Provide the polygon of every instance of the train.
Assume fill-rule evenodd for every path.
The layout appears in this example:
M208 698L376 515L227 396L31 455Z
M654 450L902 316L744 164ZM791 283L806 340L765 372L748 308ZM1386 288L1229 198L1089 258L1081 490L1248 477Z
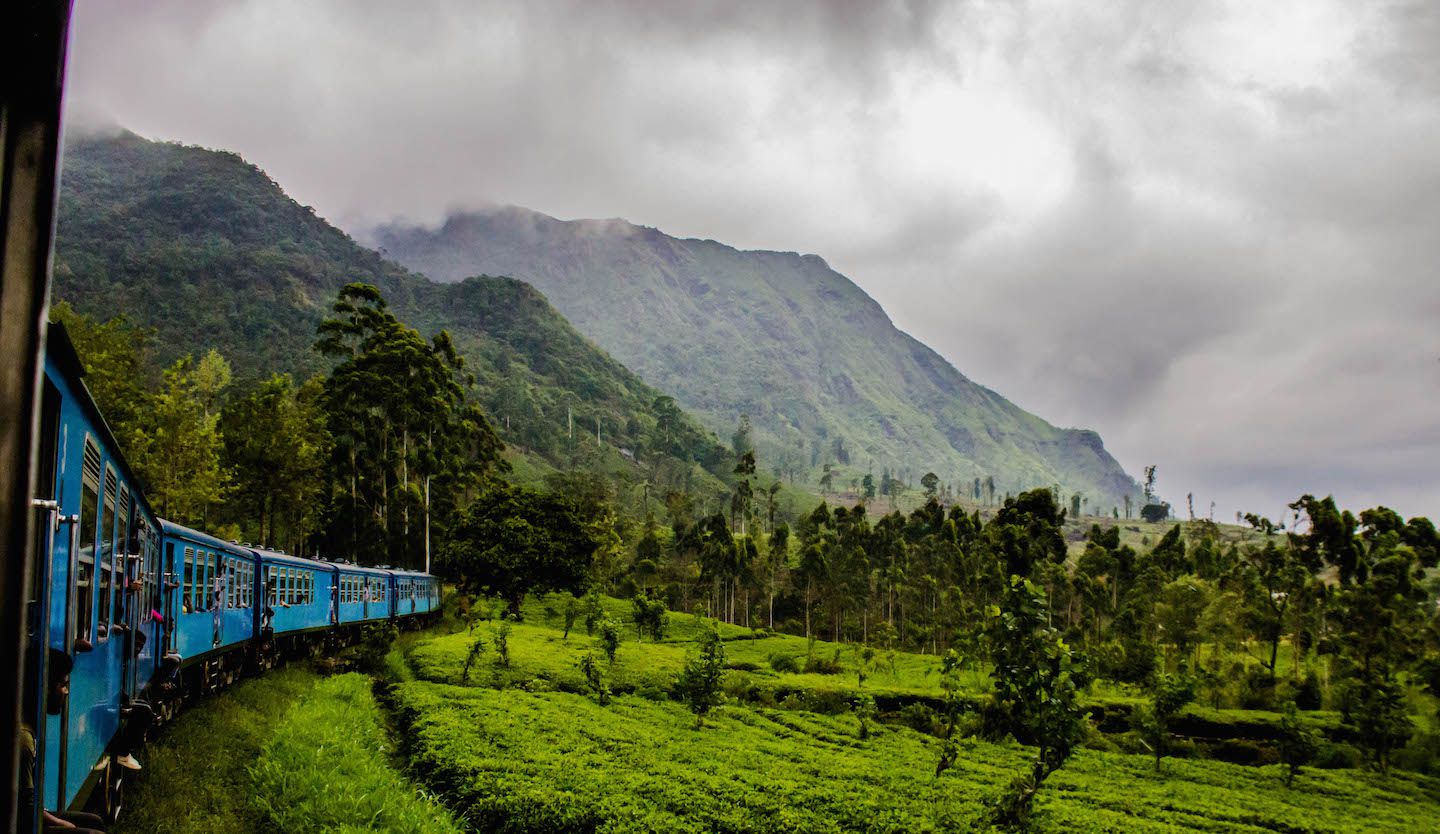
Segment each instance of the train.
M376 623L419 624L440 614L441 582L429 573L304 557L220 538L161 518L151 506L83 380L83 365L63 326L51 324L45 349L39 407L36 552L41 558L28 586L27 658L21 723L33 742L30 808L20 808L20 830L41 830L42 810L54 814L84 810L113 821L123 806L125 777L138 762L130 755L134 735L173 716L187 699L223 688L241 676L268 669L287 657L330 654L359 639L363 628ZM55 685L69 666L68 693Z

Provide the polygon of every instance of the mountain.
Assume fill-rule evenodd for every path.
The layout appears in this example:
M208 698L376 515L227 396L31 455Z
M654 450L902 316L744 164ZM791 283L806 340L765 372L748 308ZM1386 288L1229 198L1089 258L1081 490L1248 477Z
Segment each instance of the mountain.
M456 284L438 284L385 260L291 199L264 172L232 153L150 141L129 133L70 140L64 152L53 292L81 312L103 320L118 314L156 331L155 358L162 367L182 355L216 348L230 360L241 383L284 371L303 377L325 370L328 362L312 349L317 327L344 284L357 281L377 285L400 320L428 334L448 328L477 381L476 392L504 439L524 452L524 468L532 473L576 465L617 475L620 481L687 487L703 495L720 492L731 465L727 451L692 418L580 334L533 287L511 278L477 277ZM633 463L636 456L652 467L644 473Z
M824 463L847 465L841 482L858 472L894 470L912 484L929 470L967 495L976 479L994 478L999 493L1059 483L1064 493L1082 492L1097 511L1140 492L1093 431L1057 428L966 377L928 347L896 328L879 304L818 256L768 251L744 251L710 240L680 239L621 220L560 220L519 207L453 214L438 230L395 223L374 230L374 239L388 257L437 281L456 281L481 273L512 275L536 286L577 328L651 384L670 392L712 430L728 436L743 413L751 419L760 453L784 470L816 471Z

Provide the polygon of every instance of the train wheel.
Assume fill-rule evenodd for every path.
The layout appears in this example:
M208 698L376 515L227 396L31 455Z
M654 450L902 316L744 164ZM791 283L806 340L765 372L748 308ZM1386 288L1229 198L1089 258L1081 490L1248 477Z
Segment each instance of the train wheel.
M104 771L97 787L98 796L93 796L88 804L89 808L109 823L114 824L119 818L123 807L124 769L116 763L113 756L107 756L102 766Z

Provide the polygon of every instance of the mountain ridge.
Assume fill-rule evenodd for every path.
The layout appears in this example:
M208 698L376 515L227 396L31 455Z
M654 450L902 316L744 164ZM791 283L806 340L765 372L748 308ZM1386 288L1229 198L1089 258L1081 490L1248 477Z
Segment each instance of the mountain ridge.
M124 132L107 136L72 138L65 148L54 270L54 296L101 320L120 314L157 331L156 358L162 367L181 356L216 348L234 364L238 384L277 372L308 376L328 369L329 362L312 349L316 331L341 287L354 281L376 284L399 319L428 335L447 328L478 381L476 393L504 440L563 470L577 461L615 473L633 468L620 450L643 456L657 468L652 477L679 489L702 484L707 495L722 495L731 464L723 447L688 415L656 410L663 396L569 325L535 287L512 278L479 276L458 284L437 284L384 259L288 196L265 172L234 153L150 140ZM601 425L606 445L578 443L567 425L573 420ZM662 449L655 439L655 428L663 418L669 427ZM623 479L642 480L638 470Z
M891 467L912 482L928 469L970 491L972 479L994 477L1001 492L1054 484L1108 504L1140 493L1136 483L1105 450L1097 432L1054 426L974 381L924 343L896 327L883 306L818 255L774 250L743 250L712 239L671 237L658 229L619 219L562 220L517 206L494 206L477 211L453 212L438 226L386 224L362 234L397 262L440 282L480 273L513 275L536 286L578 329L653 385L672 392L713 431L724 434L745 413L752 419L762 451L786 469L814 472L825 462L865 471Z

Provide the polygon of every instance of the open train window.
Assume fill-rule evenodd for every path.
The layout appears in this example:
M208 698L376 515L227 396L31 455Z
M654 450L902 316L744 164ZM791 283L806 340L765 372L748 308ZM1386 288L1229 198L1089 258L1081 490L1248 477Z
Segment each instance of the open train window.
M100 554L97 564L99 610L98 619L98 635L101 640L107 639L111 620L111 597L114 584L116 499L117 480L114 468L106 464L104 476L104 486L99 537Z
M130 547L131 499L128 487L121 485L119 491L114 543L114 550L116 598L114 604L114 622L125 623L129 595L128 590L128 581L131 574L129 555L131 551Z
M97 535L100 478L101 474L100 450L94 439L86 435L83 461L79 548L76 558L74 586L75 594L72 600L73 633L78 648L89 647L93 637L93 584Z
M218 555L212 552L206 552L206 581L204 602L205 606L204 610L214 610L220 601L217 587L218 569Z
M196 609L195 602L195 593L196 577L194 548L186 547L184 551L184 567L182 591L182 613L190 613Z

